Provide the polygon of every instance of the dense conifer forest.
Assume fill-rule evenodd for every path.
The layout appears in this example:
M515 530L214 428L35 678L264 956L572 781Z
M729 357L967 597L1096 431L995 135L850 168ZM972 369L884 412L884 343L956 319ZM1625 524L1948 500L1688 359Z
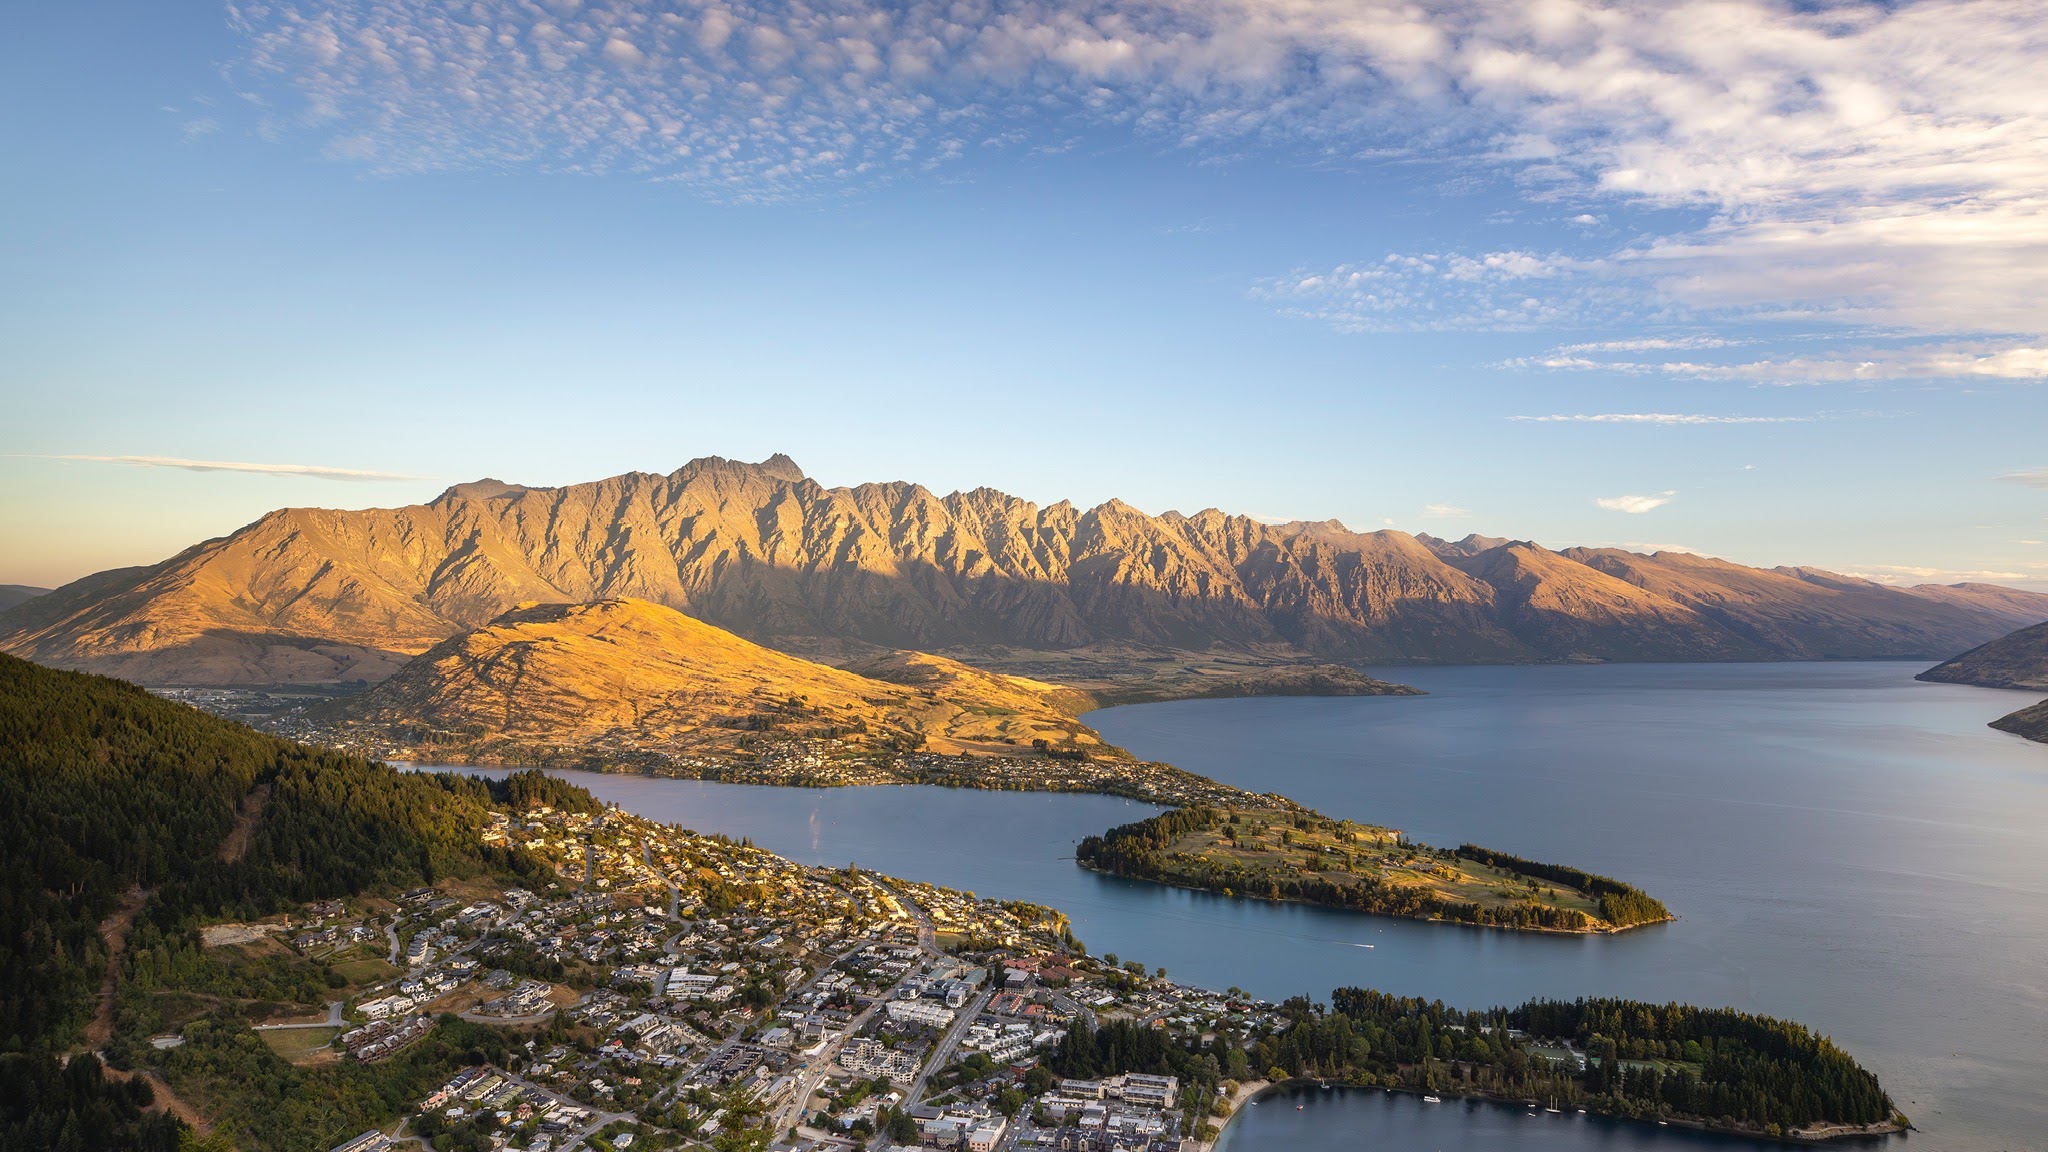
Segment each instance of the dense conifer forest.
M146 1081L108 1079L96 1058L61 1059L83 1041L109 959L100 924L117 913L134 918L133 935L163 944L168 957L202 920L259 917L316 899L432 883L442 877L486 874L536 882L549 873L534 859L480 844L476 832L493 802L594 810L597 803L582 790L533 772L498 782L441 774L402 774L383 764L296 745L167 701L116 679L50 670L0 654L0 1098L0 1149L175 1147L177 1122L140 1112L152 1097ZM280 984L231 989L238 994L292 998L294 973L279 973ZM236 978L261 982L266 970L256 965Z

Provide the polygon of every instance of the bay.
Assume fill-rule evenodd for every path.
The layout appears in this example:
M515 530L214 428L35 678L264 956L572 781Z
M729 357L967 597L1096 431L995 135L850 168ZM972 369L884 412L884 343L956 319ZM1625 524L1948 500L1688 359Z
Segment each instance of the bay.
M1078 838L1158 809L1108 797L912 788L791 789L571 773L600 796L646 816L740 837L811 864L846 864L1062 908L1091 949L1166 967L1179 980L1276 998L1355 984L1477 1008L1540 996L1614 995L1730 1006L1795 1018L1831 1034L1877 1073L1920 1128L1913 1145L1972 1152L2048 1147L2048 749L1982 727L2022 699L2015 694L1913 682L1914 664L1447 668L1377 670L1431 693L1407 698L1208 700L1128 707L1091 714L1090 722L1120 746L1242 787L1281 792L1333 815L1391 825L1432 844L1474 843L1617 875L1661 897L1679 921L1614 937L1552 937L1363 916L1304 906L1240 901L1097 876L1071 863ZM1317 1107L1329 1138L1388 1148L1665 1148L1697 1134L1603 1122L1532 1128L1524 1117L1361 1092ZM1248 1108L1227 1136L1230 1151L1319 1145L1318 1129L1264 1137L1265 1110Z

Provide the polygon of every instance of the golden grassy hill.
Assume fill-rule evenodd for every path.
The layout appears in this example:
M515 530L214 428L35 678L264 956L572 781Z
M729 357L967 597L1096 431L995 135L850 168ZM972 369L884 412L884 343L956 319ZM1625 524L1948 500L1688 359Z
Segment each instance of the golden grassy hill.
M1087 698L1052 685L976 671L952 661L909 652L872 662L887 680L815 663L769 649L661 605L632 598L583 604L524 605L433 648L372 689L327 707L314 718L321 723L382 729L398 745L432 741L484 758L523 749L631 749L677 756L729 756L784 739L835 739L863 748L954 753L1010 753L1032 749L1036 740L1054 749L1112 751L1071 713Z

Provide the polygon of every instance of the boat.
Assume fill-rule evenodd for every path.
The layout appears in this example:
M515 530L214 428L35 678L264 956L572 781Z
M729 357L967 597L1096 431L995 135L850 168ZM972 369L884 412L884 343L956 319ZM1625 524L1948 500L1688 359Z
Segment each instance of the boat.
M1442 1102L1440 1097L1433 1095L1423 1095L1422 1100L1426 1103L1436 1104Z
M1304 1110L1304 1106L1299 1104L1295 1107L1298 1112Z

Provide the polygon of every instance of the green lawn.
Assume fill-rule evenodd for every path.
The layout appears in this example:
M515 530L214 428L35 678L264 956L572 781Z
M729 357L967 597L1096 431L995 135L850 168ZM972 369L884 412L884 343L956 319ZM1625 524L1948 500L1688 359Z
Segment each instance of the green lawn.
M401 970L380 959L362 959L337 963L332 968L355 986L361 986L389 979L400 974Z
M288 1029L268 1029L258 1033L269 1047L287 1061L298 1063L308 1058L314 1053L327 1047L340 1030L336 1028L292 1028Z

